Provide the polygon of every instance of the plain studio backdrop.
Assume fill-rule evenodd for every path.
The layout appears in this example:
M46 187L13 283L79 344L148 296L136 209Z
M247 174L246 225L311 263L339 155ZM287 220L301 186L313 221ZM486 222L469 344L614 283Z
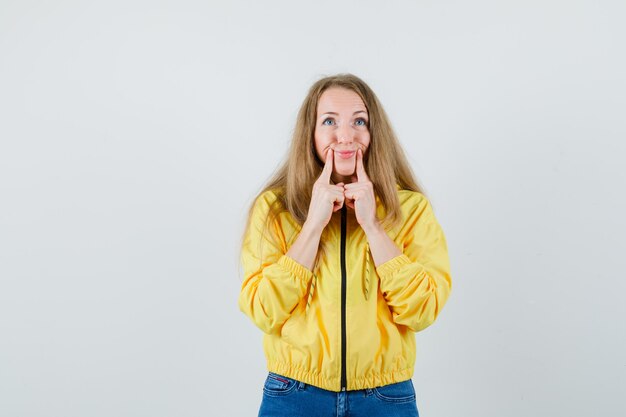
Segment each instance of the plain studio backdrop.
M252 199L286 154L298 109L310 85L322 76L348 71L366 80L378 95L445 232L451 260L453 289L448 303L434 325L417 334L417 362L413 378L420 415L425 417L610 416L626 416L625 240L626 72L626 7L622 1L515 1L314 2L100 1L0 1L0 416L124 417L253 416L258 412L266 371L261 332L237 307L242 277L238 250L245 216Z

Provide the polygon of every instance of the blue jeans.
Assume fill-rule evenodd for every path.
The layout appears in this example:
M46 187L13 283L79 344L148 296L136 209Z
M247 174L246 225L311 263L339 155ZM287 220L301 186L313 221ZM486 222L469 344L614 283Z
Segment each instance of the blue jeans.
M258 417L375 417L379 416L390 417L398 416L407 417L419 417L413 383L409 380L378 387L360 390L336 392L322 389L275 373L269 372L263 388L263 396Z

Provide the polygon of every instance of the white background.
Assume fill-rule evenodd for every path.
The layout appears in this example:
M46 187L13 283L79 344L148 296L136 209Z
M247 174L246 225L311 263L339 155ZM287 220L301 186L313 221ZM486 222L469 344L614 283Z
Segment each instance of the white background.
M420 416L617 416L626 414L625 244L626 66L626 7L622 1L576 0L317 2L100 1L0 1L0 416L151 416L252 416L257 414L266 373L261 332L237 307L241 279L238 245L248 204L285 155L299 107L310 85L322 76L349 71L364 79L379 96L446 233L451 258L453 293L436 324L416 335L418 346L414 380Z

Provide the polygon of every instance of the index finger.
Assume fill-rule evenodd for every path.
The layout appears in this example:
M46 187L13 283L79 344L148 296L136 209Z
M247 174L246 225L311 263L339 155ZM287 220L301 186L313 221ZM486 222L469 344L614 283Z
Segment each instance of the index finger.
M326 159L324 167L322 172L320 176L320 179L326 183L330 183L330 180L332 172L333 166L334 152L330 147L326 153Z
M363 162L363 157L361 148L357 149L356 167L357 181L364 181L369 180L369 178L365 170Z

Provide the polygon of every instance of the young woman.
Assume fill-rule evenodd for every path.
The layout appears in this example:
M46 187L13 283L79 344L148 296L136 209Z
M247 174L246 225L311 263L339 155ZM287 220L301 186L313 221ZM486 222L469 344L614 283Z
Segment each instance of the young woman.
M446 240L429 201L419 187L379 100L365 82L350 73L321 78L311 87L300 109L288 157L251 204L242 241L241 255L244 277L238 302L240 308L264 333L263 344L269 373L265 382L259 416L418 416L415 392L412 381L416 353L415 334L432 324L440 313L452 289Z

